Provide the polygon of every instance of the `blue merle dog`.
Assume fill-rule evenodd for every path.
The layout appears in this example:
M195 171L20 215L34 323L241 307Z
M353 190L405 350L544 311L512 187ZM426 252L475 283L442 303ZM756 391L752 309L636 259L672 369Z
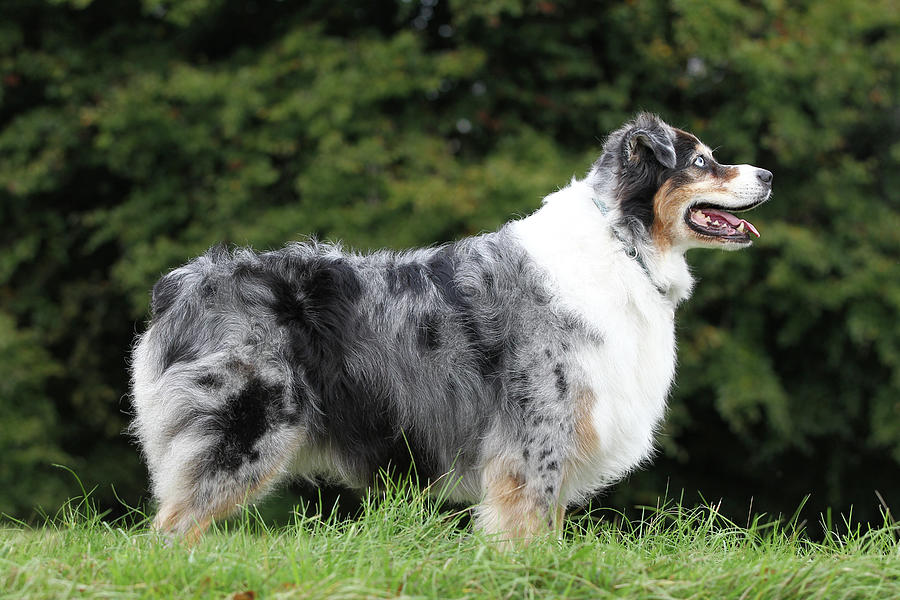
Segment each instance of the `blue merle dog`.
M454 501L475 505L475 524L504 541L525 540L558 527L565 510L618 479L650 457L675 369L674 311L694 285L683 254L692 247L744 248L759 234L753 225L731 213L751 209L770 198L772 173L757 167L721 165L695 136L642 113L609 136L587 176L546 197L539 210L496 231L434 248L362 255L317 242L295 243L271 252L216 248L162 277L152 291L152 320L133 348L132 374L135 415L132 427L146 458L159 508L155 524L162 531L195 539L214 520L289 476L322 478L362 490L371 486L380 469L406 469L413 460L418 477Z

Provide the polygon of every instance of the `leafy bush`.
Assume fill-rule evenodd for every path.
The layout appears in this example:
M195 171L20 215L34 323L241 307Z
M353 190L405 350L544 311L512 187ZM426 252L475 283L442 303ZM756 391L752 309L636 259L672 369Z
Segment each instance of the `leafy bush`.
M4 228L0 275L0 405L4 410L0 510L23 516L35 505L61 502L62 486L40 466L59 459L134 501L146 486L136 451L124 438L127 350L147 314L147 291L159 274L220 241L268 248L309 233L363 248L428 244L478 232L535 209L541 197L586 171L604 135L638 109L653 110L719 148L722 161L755 163L775 172L775 200L753 217L764 236L754 249L737 254L701 252L689 257L701 281L693 299L679 311L680 369L658 465L618 487L613 502L651 501L668 484L728 498L725 507L744 512L751 497L765 511L789 510L810 492L813 507L857 505L857 514L875 514L874 488L896 502L900 436L900 125L897 111L900 15L891 1L793 3L684 0L625 2L491 0L486 2L249 2L230 0L124 3L107 0L19 0L0 6L0 220Z

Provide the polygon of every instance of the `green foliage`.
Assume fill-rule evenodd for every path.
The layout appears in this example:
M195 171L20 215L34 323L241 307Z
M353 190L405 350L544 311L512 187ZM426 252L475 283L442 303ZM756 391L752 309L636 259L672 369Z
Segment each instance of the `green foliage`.
M689 257L700 280L695 296L679 313L680 368L658 465L619 488L613 502L652 501L668 482L728 498L734 511L743 511L752 495L758 507L778 512L811 492L813 503L875 514L874 488L896 504L900 495L900 260L900 121L900 16L894 3L694 1L613 2L494 0L487 2L310 2L38 0L0 5L0 214L4 248L0 258L0 406L4 408L0 509L25 516L31 506L62 501L60 478L40 466L58 460L89 469L91 483L115 483L124 497L137 502L146 483L134 448L124 439L127 349L147 313L148 289L159 275L220 241L269 248L311 233L362 249L430 244L482 231L535 208L541 197L586 171L605 134L639 109L653 110L719 148L722 161L756 163L775 172L775 200L752 217L764 236L753 250L731 254L698 252Z
M1 510L20 514L38 505L52 510L66 494L66 488L48 472L50 463L71 460L59 447L59 419L52 405L47 402L46 381L59 374L60 369L42 346L34 332L17 330L13 320L9 315L0 312L0 406L4 425L0 430L0 454L4 459L0 464L0 489L4 490L4 501ZM27 473L35 476L23 477Z

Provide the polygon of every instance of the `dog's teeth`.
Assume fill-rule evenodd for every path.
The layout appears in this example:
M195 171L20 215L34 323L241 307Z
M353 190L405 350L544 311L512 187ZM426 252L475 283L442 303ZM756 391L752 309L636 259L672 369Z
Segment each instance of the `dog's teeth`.
M737 228L737 232L738 231L742 233L746 233L746 229L744 224L742 221Z

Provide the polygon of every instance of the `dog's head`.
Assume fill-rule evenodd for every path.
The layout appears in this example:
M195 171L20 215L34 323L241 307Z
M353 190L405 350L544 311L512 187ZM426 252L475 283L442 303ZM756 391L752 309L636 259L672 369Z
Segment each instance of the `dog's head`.
M753 208L770 199L773 174L769 171L749 165L722 165L713 158L711 150L690 133L671 127L655 115L643 113L608 137L603 153L594 166L592 174L613 196L626 226L642 228L658 248L685 250L692 247L743 248L752 244L752 236L760 237L752 223L731 214Z

